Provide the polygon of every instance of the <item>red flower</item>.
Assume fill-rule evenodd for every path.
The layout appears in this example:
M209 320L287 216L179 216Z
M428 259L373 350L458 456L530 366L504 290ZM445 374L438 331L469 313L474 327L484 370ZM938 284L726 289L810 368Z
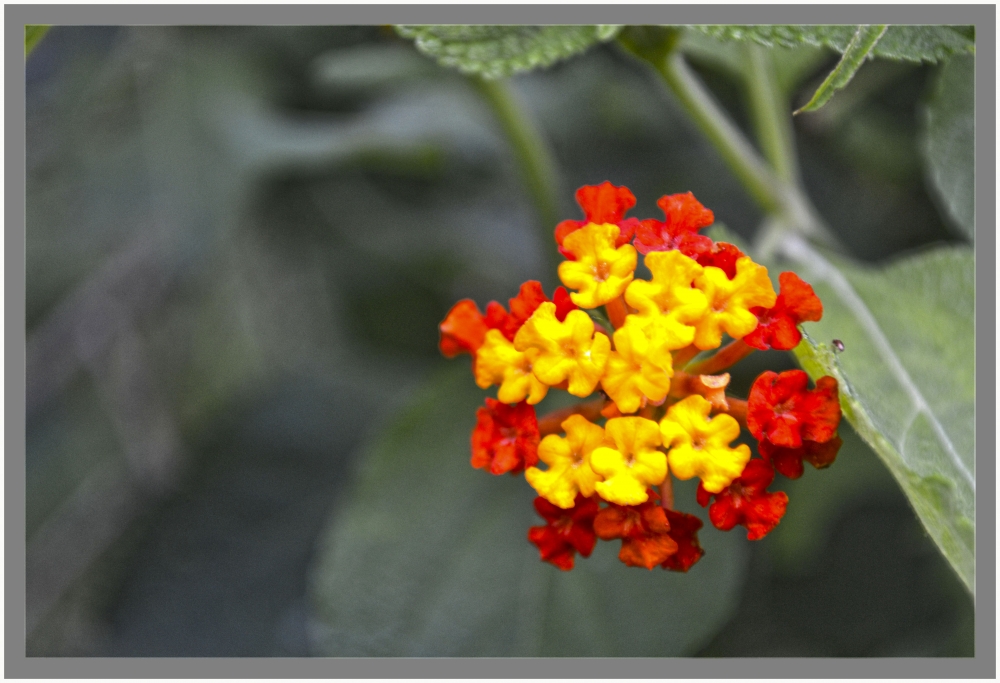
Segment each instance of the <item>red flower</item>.
M615 246L619 247L630 242L639 222L636 218L624 218L624 214L635 205L636 200L632 192L624 186L618 187L607 181L597 186L584 186L578 189L575 195L577 203L583 210L585 217L584 221L574 220L565 220L559 223L555 230L555 239L563 256L570 260L576 260L575 256L562 248L564 237L590 223L604 224L609 223L617 225L620 231Z
M758 319L758 327L742 339L745 343L758 349L765 350L769 349L788 350L794 348L802 338L797 325L805 321L820 321L823 311L822 304L810 285L804 282L794 272L784 272L779 276L780 292L773 308L754 307L750 310Z
M470 299L463 299L456 303L449 311L444 321L439 325L440 335L439 348L445 357L452 358L462 353L469 353L474 355L482 344L487 331L490 327L475 302Z
M791 448L776 446L767 440L760 441L759 450L762 457L773 465L778 472L791 479L797 479L803 475L803 461L809 462L818 469L828 467L834 460L842 444L840 436L835 436L831 439L823 443L807 440L803 440L801 448Z
M537 448L540 440L540 436L534 407L523 401L511 407L491 398L486 398L486 405L477 410L477 424L472 433L472 454L471 463L474 468L488 468L491 473L497 475L509 472L516 474L538 463Z
M714 214L695 199L692 192L682 194L668 195L660 198L657 203L666 216L664 222L653 219L642 220L636 229L635 248L644 255L652 251L663 251L678 250L689 257L696 258L698 254L710 251L714 242L706 236L696 234L699 230L714 223Z
M749 430L758 441L766 439L776 446L799 448L804 440L824 443L834 436L841 417L836 380L828 376L819 379L814 390L807 390L808 375L799 369L779 373L768 371L761 374L752 386L748 400L747 425Z
M697 493L697 500L703 507L708 504L710 497L714 495L715 501L709 509L709 517L713 525L720 530L728 531L738 524L745 526L748 530L748 540L760 540L776 526L784 515L788 500L787 495L783 492L767 493L766 488L773 481L774 471L770 464L760 459L753 459L748 462L743 474L726 489L717 494L710 494L699 485Z
M584 557L589 557L597 540L592 523L599 510L598 500L577 494L574 507L569 509L561 509L540 496L535 498L534 505L539 515L546 519L547 525L529 528L528 540L539 548L542 560L549 562L565 571L571 570L574 565L576 551Z
M724 271L730 280L734 279L736 275L736 261L746 255L735 246L729 243L719 242L713 245L711 250L703 252L694 257L699 264L706 267L711 266L717 267Z
M663 563L672 555L678 552L679 545L670 535L671 528L664 510L654 499L655 494L651 491L650 499L641 504L633 506L624 506L613 503L599 512L594 522L594 529L598 537L604 540L622 538L622 546L618 558L628 566L641 566L651 570L655 565Z
M665 510L666 517L670 527L670 537L678 544L678 550L667 558L661 565L663 568L675 571L686 572L704 555L704 551L700 546L697 537L697 532L702 526L701 520L696 516L671 510Z

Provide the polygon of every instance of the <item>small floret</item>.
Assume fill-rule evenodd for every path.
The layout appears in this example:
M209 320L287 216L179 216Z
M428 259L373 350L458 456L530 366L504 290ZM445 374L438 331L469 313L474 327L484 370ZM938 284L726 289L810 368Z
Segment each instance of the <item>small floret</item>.
M682 348L691 344L695 336L695 324L705 315L708 308L708 300L703 292L692 287L692 283L703 273L703 268L693 260L677 251L652 252L646 256L645 263L652 274L652 281L636 280L631 283L625 293L626 302L637 311L637 315L645 325L655 326L657 342L672 350Z
M599 510L599 506L596 500L577 496L574 506L568 509L557 507L541 497L537 497L534 502L536 510L547 522L545 526L530 527L528 535L528 540L539 548L541 559L552 564L565 571L571 570L574 565L576 551L586 558L590 555L596 542L596 535L593 528L593 521Z
M578 494L589 497L595 494L594 485L603 478L594 472L589 463L589 457L593 450L604 443L605 433L603 428L590 422L580 415L572 415L561 423L566 434L565 438L551 433L542 440L538 448L538 458L549 467L545 471L533 466L525 471L526 480L542 497L561 508L571 508Z
M611 352L601 384L605 391L615 402L622 413L633 413L641 407L646 399L655 403L663 402L670 388L670 379L673 375L672 356L663 346L657 349L651 341L638 317L630 315L623 326L613 334L615 350Z
M477 424L472 433L472 467L479 469L487 469L494 475L508 473L516 474L538 462L537 450L540 438L535 411L533 407L525 403L510 406L487 397L484 407L480 407L477 412Z
M611 350L611 340L604 334L594 332L593 320L584 312L577 310L569 312L564 322L559 322L555 315L555 303L547 302L540 305L519 331L514 341L515 349L524 352L535 348L539 355L532 362L533 371L536 377L551 387L568 380L567 392L583 398L593 392L603 373Z
M780 290L775 305L770 308L755 307L750 311L758 318L758 327L743 338L745 343L755 348L763 350L771 349L788 350L795 348L801 340L801 334L797 326L804 321L818 321L822 318L823 309L821 301L815 294L811 286L803 281L794 272L782 272L779 277Z
M667 475L667 455L658 449L661 443L660 431L655 421L637 417L622 417L608 420L605 427L606 436L611 445L598 447L591 453L590 460L591 468L598 474L604 477L604 481L595 484L595 490L605 500L622 505L635 505L645 502L648 498L647 487L660 485Z
M700 395L691 395L670 407L660 424L664 446L670 449L668 453L670 469L678 479L687 480L697 476L706 490L715 493L721 491L740 475L751 456L749 446L742 444L731 449L730 443L738 437L740 432L739 423L730 415L720 414L709 420L711 404Z
M635 205L636 199L628 188L615 186L606 180L603 184L592 186L584 186L578 189L575 195L576 201L583 210L585 216L585 220L565 220L558 224L555 230L555 238L561 254L569 260L576 260L574 254L563 247L563 243L566 236L590 223L603 224L615 224L620 230L614 246L619 247L630 242L639 222L637 218L625 218L624 214Z
M753 384L748 398L747 427L757 440L766 439L776 446L800 448L805 440L823 443L833 438L839 424L841 413L838 397L838 386L835 378L827 376L818 379L814 390L808 390L808 375L800 370L790 370L779 374L771 371L761 374Z
M644 567L651 570L655 566L664 562L678 551L678 544L670 535L671 528L664 510L653 499L641 504L626 506L613 503L599 512L594 521L594 531L603 540L611 540L619 538L623 541L618 558L626 565Z
M672 510L664 510L670 527L670 536L678 544L678 550L664 561L661 566L665 569L681 572L687 572L704 554L697 537L697 532L703 525L701 520L696 516Z
M748 528L748 540L760 540L779 523L785 512L788 500L787 495L783 492L767 492L766 488L773 482L774 471L768 463L760 459L753 459L747 465L742 475L723 491L714 495L715 501L709 509L709 517L713 525L720 530L728 531L738 524ZM700 504L704 507L707 503L711 494L699 485L697 497Z
M696 323L695 346L703 350L717 348L721 343L721 337L723 330L734 339L740 339L757 327L757 319L749 309L757 306L770 307L774 305L777 296L768 277L766 268L755 263L748 256L737 260L735 278L729 279L724 271L715 267L707 267L695 281L695 286L703 291L708 301L708 310Z
M535 377L532 371L532 364L539 352L535 349L529 349L525 352L517 351L513 344L498 329L492 329L487 332L484 342L477 353L474 371L477 384L480 388L486 389L494 384L500 384L497 396L502 403L517 403L523 400L532 405L536 404L546 396L549 387Z
M714 213L700 203L690 191L686 193L663 196L656 203L664 212L666 218L663 222L653 219L642 220L636 230L634 245L640 253L647 254L654 251L664 251L677 250L686 255L695 258L701 253L711 250L713 243L709 237L697 234L700 229L710 226L714 221Z
M560 279L568 288L576 291L570 294L573 303L582 308L595 308L605 304L621 295L632 280L637 262L636 249L629 244L615 247L620 229L614 225L591 223L567 236L562 246L574 256L575 260L565 261L559 265L558 272Z
M463 353L475 355L482 343L489 328L483 315L474 301L470 299L464 299L457 302L449 311L443 322L439 326L440 334L439 349L446 358L452 358Z

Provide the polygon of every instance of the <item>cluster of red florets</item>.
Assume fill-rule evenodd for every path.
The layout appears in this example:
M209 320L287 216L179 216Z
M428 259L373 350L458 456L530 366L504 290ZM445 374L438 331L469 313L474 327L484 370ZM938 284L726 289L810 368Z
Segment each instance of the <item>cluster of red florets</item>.
M673 509L672 478L700 477L696 499L721 531L744 525L751 541L764 537L782 519L789 501L784 491L768 492L776 472L793 479L803 475L803 461L821 469L832 463L842 442L836 434L841 415L836 380L822 376L811 390L805 371L765 372L756 379L746 401L726 395L727 368L756 349L792 350L801 340L799 323L820 320L823 306L811 287L789 271L779 275L780 291L775 295L764 270L734 246L699 234L715 217L689 193L661 197L664 220L624 217L636 202L630 190L607 183L578 189L576 196L585 220L566 220L554 229L559 252L577 264L559 272L565 283L581 291L573 295L559 286L549 300L538 281L525 282L507 307L491 301L483 314L472 300L459 301L440 325L442 354L449 357L469 352L480 387L496 383L510 403L487 397L472 434L472 465L495 474L524 474L539 493L534 506L546 523L529 529L528 540L538 547L542 559L566 571L573 567L576 554L588 557L598 540L621 540L620 559L629 566L686 571L704 555L696 536L703 523L696 517ZM695 341L663 342L663 326L709 325L705 317L733 310L750 323L720 323L733 341L706 357L704 352L720 346L718 334L695 337ZM625 291L634 276L619 266L631 248L641 254L676 251L684 256L658 262L653 282L637 281L643 289ZM584 397L600 385L600 397L538 418L534 406L553 387ZM746 446L729 447L739 424L757 440L759 457L752 457ZM558 370L558 363L578 363L584 389L572 387ZM690 313L693 288L713 302L714 312ZM602 341L607 368L594 366L598 336L613 336L615 350ZM607 318L593 324L575 310L604 306ZM548 470L537 469L542 438L565 432L566 438L542 445ZM598 289L615 276L623 282L615 292ZM647 384L626 385L631 367ZM475 366L484 344L490 347L480 373ZM704 280L679 275L688 272L707 273ZM567 238L578 230L586 230L585 240ZM652 290L657 297L655 305L641 297ZM532 337L520 333L530 320ZM719 295L727 280L733 291ZM663 472L649 474L658 461Z

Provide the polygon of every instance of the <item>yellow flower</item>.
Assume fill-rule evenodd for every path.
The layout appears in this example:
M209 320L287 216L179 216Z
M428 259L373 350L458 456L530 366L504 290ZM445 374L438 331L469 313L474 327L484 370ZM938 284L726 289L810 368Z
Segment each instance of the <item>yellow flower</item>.
M525 473L526 479L539 495L560 508L568 509L574 507L577 492L587 497L594 495L594 485L601 480L601 476L595 473L587 460L593 450L605 442L605 430L579 415L572 415L561 424L566 434L565 438L553 434L545 437L538 446L538 458L549 466L544 471L536 467L529 467Z
M596 448L590 455L590 467L598 474L604 477L604 481L595 484L595 490L603 499L622 505L635 505L645 502L648 498L647 487L661 485L667 474L667 456L657 448L661 443L660 430L656 422L638 417L623 417L608 420L605 428L607 440L614 444Z
M523 352L516 350L513 344L498 329L490 329L486 334L483 345L478 350L474 367L477 385L484 389L494 384L500 384L497 397L500 402L511 404L527 399L527 403L536 404L544 398L549 387L532 374L532 359L538 356L538 351L533 349Z
M673 375L672 356L668 350L654 346L644 329L641 321L637 316L628 315L624 325L613 334L615 350L611 352L601 384L622 413L632 413L640 408L644 397L656 403L664 400L670 388L670 379Z
M701 275L695 279L695 287L703 291L709 303L708 311L696 324L695 345L702 350L717 348L721 343L721 334L723 330L733 339L740 339L754 330L758 323L757 318L748 310L756 306L767 308L774 306L777 296L768 277L766 268L753 262L750 257L743 257L736 261L736 277L730 281L724 271L712 266L706 267Z
M729 444L740 435L739 423L730 415L720 414L709 420L711 405L706 399L698 395L691 395L672 406L660 423L663 444L670 449L668 455L670 470L678 479L687 480L698 475L705 490L711 493L719 493L741 474L751 456L749 446L742 444L730 449Z
M596 308L620 296L633 279L637 261L637 251L629 243L615 249L615 242L619 235L619 229L616 225L591 223L565 236L562 246L576 257L576 261L565 261L559 265L558 272L560 279L567 288L579 291L569 294L573 303L582 308Z
M655 328L650 334L656 343L672 350L679 349L691 344L695 336L694 324L704 315L708 308L708 300L703 292L693 287L692 283L705 270L698 263L677 250L660 252L651 252L645 256L645 263L653 275L652 281L636 280L629 285L625 294L626 302L638 311L638 315L644 323Z
M568 380L567 392L583 398L593 392L603 374L610 352L610 339L602 333L595 334L593 321L583 310L570 311L563 322L559 322L555 315L555 303L543 302L522 326L515 337L514 344L516 350L526 352L537 349L537 356L532 361L533 374L543 383L552 386Z

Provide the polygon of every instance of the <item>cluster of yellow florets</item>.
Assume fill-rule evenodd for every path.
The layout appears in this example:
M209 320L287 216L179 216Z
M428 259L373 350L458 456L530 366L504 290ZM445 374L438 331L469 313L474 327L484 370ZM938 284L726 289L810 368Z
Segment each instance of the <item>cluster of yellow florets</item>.
M638 253L630 243L615 247L620 231L616 225L590 223L566 236L562 246L574 259L559 264L559 278L572 291L570 298L581 310L606 306L616 328L610 338L585 310L570 311L561 322L557 319L555 303L542 302L509 342L498 330L489 330L476 358L476 380L482 388L499 383L498 398L503 403L538 403L551 387L564 387L571 395L587 397L600 387L624 417L649 406L662 405L670 392L674 371L673 354L685 349L685 355L720 347L723 332L738 340L758 326L750 308L774 306L776 295L765 268L745 256L737 260L733 280L719 267L703 266L677 250L649 252L644 258L652 280L635 279ZM738 421L725 413L708 420L711 404L701 395L691 395L671 407L659 423L642 416L611 418L603 428L576 415L565 423L566 437L549 435L540 443L538 456L550 469L528 468L525 477L541 496L563 508L572 507L577 492L624 505L634 505L648 500L647 488L663 483L668 466L679 479L701 478L706 491L718 493L739 475L751 455L747 446L728 447L739 434Z

